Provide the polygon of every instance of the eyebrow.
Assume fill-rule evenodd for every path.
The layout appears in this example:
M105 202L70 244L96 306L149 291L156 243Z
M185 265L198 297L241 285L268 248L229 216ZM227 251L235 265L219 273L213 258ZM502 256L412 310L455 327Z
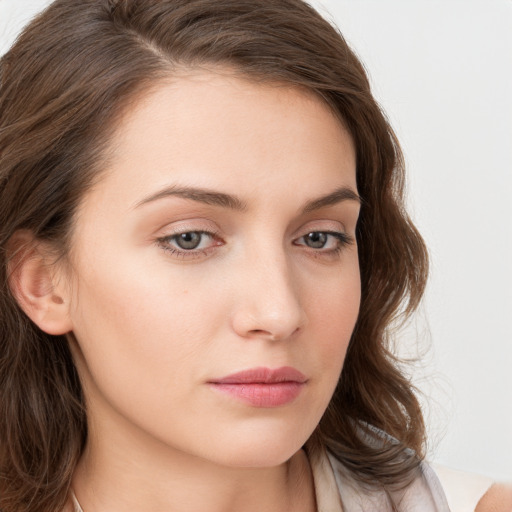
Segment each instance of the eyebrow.
M360 204L362 201L360 197L352 188L346 187L341 187L332 192L319 198L308 201L303 208L302 213L307 213L338 204L345 201L354 201Z
M243 211L247 210L247 206L245 202L235 196L212 190L194 187L178 186L170 186L144 199L135 205L135 209L148 203L159 200L163 198L175 196L207 204L239 211Z
M174 196L199 202L204 204L216 206L242 212L248 209L246 202L233 195L208 189L184 186L170 186L160 191L145 198L136 204L134 208L165 198ZM324 196L309 201L303 206L302 211L303 214L307 213L335 205L348 200L361 203L361 198L352 188L343 186Z

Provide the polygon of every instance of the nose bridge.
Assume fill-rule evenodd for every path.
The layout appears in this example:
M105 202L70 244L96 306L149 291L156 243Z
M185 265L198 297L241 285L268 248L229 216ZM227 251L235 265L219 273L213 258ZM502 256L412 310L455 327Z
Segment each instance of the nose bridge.
M264 336L275 340L288 337L305 324L305 314L301 304L299 283L294 279L293 270L291 263L282 244L267 242L245 255L243 269L243 279L242 288L235 311L234 326L238 333L244 336Z

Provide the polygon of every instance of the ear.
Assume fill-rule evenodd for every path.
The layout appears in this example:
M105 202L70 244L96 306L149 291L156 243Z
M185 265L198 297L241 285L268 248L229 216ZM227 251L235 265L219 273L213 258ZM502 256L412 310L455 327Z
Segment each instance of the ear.
M50 249L45 243L35 240L31 232L24 230L19 230L10 239L7 247L8 265L8 280L11 291L25 313L42 331L52 335L61 335L72 331L72 325L69 313L69 299L66 289L66 280L61 269L52 261Z

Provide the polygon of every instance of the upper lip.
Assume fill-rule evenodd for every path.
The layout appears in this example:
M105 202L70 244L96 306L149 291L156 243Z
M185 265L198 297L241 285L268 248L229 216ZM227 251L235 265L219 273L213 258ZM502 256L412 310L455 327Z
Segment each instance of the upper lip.
M301 372L294 368L286 366L281 368L273 369L262 367L253 368L228 375L224 377L210 381L211 383L224 384L234 384L261 383L265 384L287 382L305 383L308 379Z

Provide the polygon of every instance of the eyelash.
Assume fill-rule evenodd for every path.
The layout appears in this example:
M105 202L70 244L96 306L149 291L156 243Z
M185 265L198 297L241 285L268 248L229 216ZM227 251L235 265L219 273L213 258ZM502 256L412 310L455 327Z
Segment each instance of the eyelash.
M179 249L170 245L171 242L181 235L190 234L195 234L208 236L213 240L221 240L220 236L217 232L201 230L189 230L158 238L156 241L161 248L168 252L173 256L182 259L192 259L208 255L215 247L222 244L211 246L205 249L193 249L187 250L183 249ZM305 235L296 240L301 240L312 233L332 236L337 240L337 244L335 248L326 250L310 248L304 244L296 244L306 246L314 253L316 257L321 256L328 256L335 257L340 255L344 248L354 243L354 238L344 232L328 231L310 231Z

